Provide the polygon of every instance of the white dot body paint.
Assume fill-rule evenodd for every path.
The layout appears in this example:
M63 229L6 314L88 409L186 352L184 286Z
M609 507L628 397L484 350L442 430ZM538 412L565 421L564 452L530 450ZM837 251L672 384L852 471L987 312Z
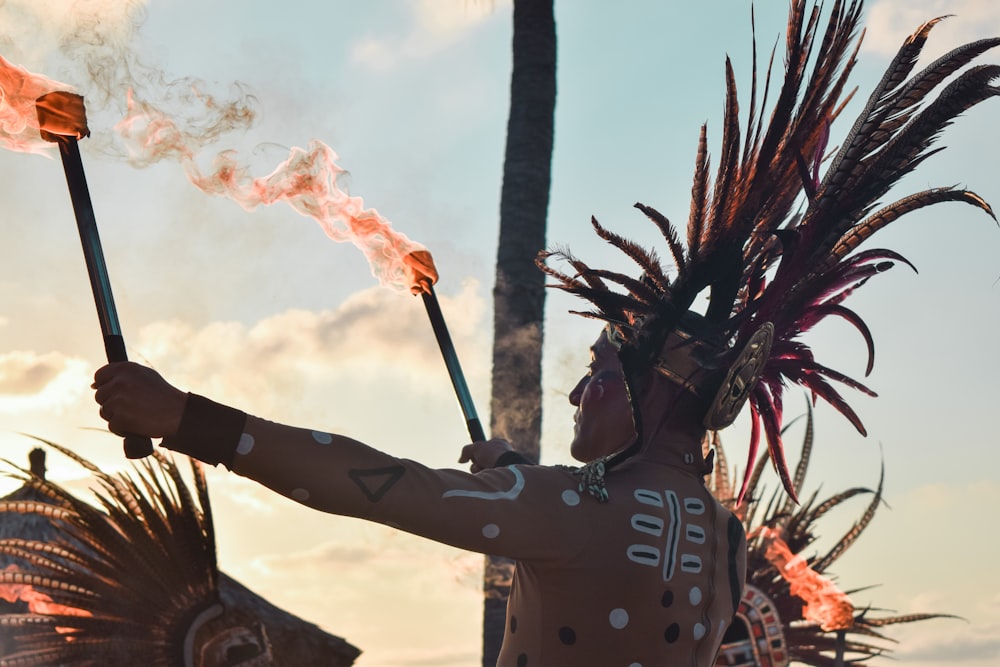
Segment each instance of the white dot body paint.
M242 455L248 455L252 450L255 443L254 437L247 433L243 433L240 437L238 444L236 448L236 453Z
M700 640L705 635L706 629L704 625L700 623L695 623L693 630L693 636L695 640Z
M302 502L306 501L310 496L309 492L305 489L301 488L295 488L291 493L291 497L297 501Z
M626 610L622 608L615 608L609 615L609 622L614 629L622 629L629 623L629 616Z
M491 539L496 538L500 533L500 529L498 525L490 523L483 527L482 533L486 538Z
M697 605L701 602L702 598L702 593L699 587L693 587L689 592L689 601L691 605Z
M562 500L566 506L577 506L580 502L580 497L578 492L572 489L568 489L562 492Z
M330 444L333 440L333 436L329 433L318 431L312 431L312 436L315 441L320 444Z

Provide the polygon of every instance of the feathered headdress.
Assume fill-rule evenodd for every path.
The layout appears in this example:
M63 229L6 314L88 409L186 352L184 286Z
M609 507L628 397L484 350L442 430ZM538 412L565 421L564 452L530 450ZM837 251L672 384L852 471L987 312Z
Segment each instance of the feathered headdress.
M626 376L650 367L699 294L709 294L703 322L723 344L712 366L730 370L716 396L729 402L721 419L709 415L706 425L714 429L732 422L746 398L752 411L748 469L753 465L762 431L786 492L795 497L781 443L784 384L794 382L834 407L865 435L863 424L835 387L836 382L875 396L864 384L818 362L800 336L828 316L842 317L859 331L868 346L868 374L873 364L873 339L863 320L842 302L869 278L906 259L889 249L854 250L874 233L912 210L947 201L962 201L994 215L987 202L971 191L952 187L936 188L912 194L880 208L879 202L892 186L940 148L930 148L942 130L963 112L1000 91L990 83L1000 76L1000 66L983 65L966 68L942 89L941 85L983 52L999 44L1000 38L983 39L957 48L910 76L930 30L943 18L928 21L905 40L835 155L827 149L831 126L853 93L844 93L862 41L859 31L863 2L835 1L823 28L820 5L801 0L792 1L788 22L784 74L768 116L764 114L771 91L771 65L760 93L755 66L746 131L741 128L733 65L726 60L726 98L721 151L714 179L710 173L705 125L699 139L686 243L666 216L641 203L636 205L662 232L674 264L673 277L652 252L592 221L596 234L631 257L643 271L640 278L593 268L565 252L543 252L538 260L542 270L557 281L553 286L589 300L595 309L582 314L604 320L619 341ZM569 262L573 275L544 264L552 256Z
M48 665L141 664L168 667L190 664L197 629L224 612L219 595L219 578L211 512L201 465L191 463L197 492L192 494L173 460L157 452L137 465L138 481L126 475L109 475L65 447L43 440L46 445L73 459L94 475L103 489L95 492L95 504L79 499L61 486L23 471L13 474L45 500L0 502L0 517L10 512L44 516L60 529L60 538L48 543L19 538L0 539L0 554L18 559L25 565L0 571L0 591L18 589L20 599L33 603L27 612L0 615L0 630L11 630L15 641L10 653L0 656L0 666L25 667Z

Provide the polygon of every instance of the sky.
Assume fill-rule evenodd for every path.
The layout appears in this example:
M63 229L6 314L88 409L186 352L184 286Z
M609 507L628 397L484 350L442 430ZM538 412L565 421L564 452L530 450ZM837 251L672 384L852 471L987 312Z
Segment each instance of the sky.
M253 175L266 175L295 148L320 139L338 153L343 187L392 221L395 229L431 249L441 276L436 290L480 415L488 423L492 287L510 76L511 4L508 0L389 0L266 3L255 0L10 0L0 3L0 56L73 87L85 97L92 134L80 146L129 357L151 365L176 385L273 420L344 433L399 456L441 467L454 467L468 434L422 305L413 295L380 285L356 247L328 239L316 223L281 203L251 210L193 188L179 162L132 165L116 127L126 112L127 85L187 117L191 128L219 130L193 161L205 169L219 151L232 150ZM945 204L911 215L880 233L876 245L900 251L920 272L900 267L872 281L849 300L875 333L877 363L866 381L880 396L847 395L869 430L866 438L822 405L816 411L816 448L805 486L825 497L853 486L875 486L885 465L885 502L863 537L831 570L856 603L888 613L941 612L962 617L888 628L896 665L986 667L1000 661L1000 579L992 563L1000 542L988 516L1000 502L1000 456L994 416L1000 360L994 344L1000 309L1000 227L985 214L963 204ZM686 218L698 128L707 122L711 149L720 135L725 56L730 55L744 96L750 83L750 6L745 0L598 2L557 0L558 90L548 240L596 264L620 260L589 231L591 214L610 228L641 239L651 230L632 205L640 200L679 222ZM209 473L221 568L263 596L363 649L359 667L479 665L482 558L385 528L302 508L228 472ZM0 457L22 466L37 437L66 444L107 469L127 468L118 439L105 431L88 385L104 358L100 332L59 157L0 150L3 225L0 247ZM1000 9L990 0L880 0L866 5L867 31L854 79L861 92L832 131L835 144L903 38L927 19L954 14L932 31L926 55L935 56L969 40L1000 34ZM573 411L565 398L588 362L587 347L598 331L592 322L565 314L577 304L554 292L547 300L542 463L567 463ZM892 191L893 199L927 187L960 184L1000 204L998 104L994 99L960 118L939 143L948 147ZM830 322L808 335L819 360L858 378L864 374L865 344L848 326ZM787 2L759 2L754 13L761 58L781 42ZM833 543L864 510L864 498L820 523L819 551ZM50 455L49 475L85 492L88 480L76 466ZM743 419L722 434L729 456L742 467L747 430ZM229 131L202 123L211 110L243 109ZM804 413L806 399L791 390L786 414ZM799 424L788 431L789 459L798 460ZM15 488L0 478L0 494Z

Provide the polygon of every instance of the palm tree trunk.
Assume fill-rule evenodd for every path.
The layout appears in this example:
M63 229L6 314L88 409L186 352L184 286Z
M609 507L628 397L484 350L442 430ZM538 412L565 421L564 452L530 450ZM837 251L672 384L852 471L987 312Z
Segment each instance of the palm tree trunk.
M556 87L556 40L553 0L515 0L513 22L513 63L510 106L501 201L501 213L494 299L494 340L491 409L491 436L508 439L519 452L538 461L541 424L541 363L544 298L544 275L533 265L537 252L545 247L545 233L551 173ZM514 563L487 555L484 582L483 667L495 667L505 628L506 607Z

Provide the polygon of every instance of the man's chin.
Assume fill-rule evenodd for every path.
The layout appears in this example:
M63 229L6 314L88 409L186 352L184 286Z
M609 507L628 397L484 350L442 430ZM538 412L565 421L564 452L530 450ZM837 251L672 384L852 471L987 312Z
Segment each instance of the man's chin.
M600 452L595 448L590 446L586 443L574 439L570 446L570 453L573 459L582 463L588 463L600 457Z

